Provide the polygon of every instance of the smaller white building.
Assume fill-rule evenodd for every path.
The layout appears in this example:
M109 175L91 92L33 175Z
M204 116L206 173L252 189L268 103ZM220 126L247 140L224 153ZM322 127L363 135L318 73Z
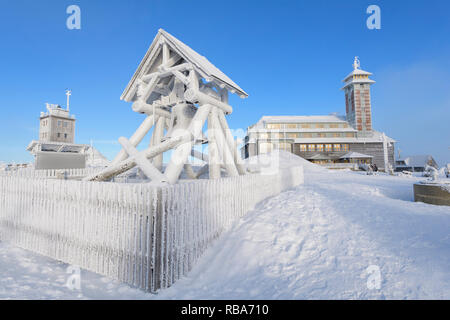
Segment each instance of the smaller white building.
M431 155L415 155L399 159L396 160L396 171L403 171L420 172L424 172L427 165L438 169L438 165Z

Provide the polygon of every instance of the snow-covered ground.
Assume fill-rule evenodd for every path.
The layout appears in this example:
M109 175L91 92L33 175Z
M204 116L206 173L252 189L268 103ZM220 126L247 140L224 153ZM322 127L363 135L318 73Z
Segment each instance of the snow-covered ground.
M425 178L416 177L377 175L370 176L357 172L324 170L293 156L288 164L305 163L305 184L262 202L215 241L188 275L157 295L147 294L101 276L81 270L81 290L71 290L64 285L69 277L66 265L0 242L0 298L51 299L431 299L450 299L450 207L431 205L413 202L412 183Z

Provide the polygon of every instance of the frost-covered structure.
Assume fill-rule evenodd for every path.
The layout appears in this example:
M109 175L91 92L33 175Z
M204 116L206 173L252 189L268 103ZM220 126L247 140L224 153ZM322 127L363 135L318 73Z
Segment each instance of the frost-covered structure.
M246 174L240 156L237 151L236 144L226 121L226 115L231 114L232 108L228 103L228 92L237 94L242 98L247 97L247 93L205 58L165 31L160 29L134 75L120 98L132 104L133 111L147 115L143 122L129 139L122 137L118 139L123 148L108 168L84 179L90 181L106 181L132 168L137 165L153 183L177 183L183 168L190 178L194 179L207 170L211 179L221 178L221 167L225 170L228 176L233 177ZM138 153L136 147L153 127L150 147ZM204 167L195 172L188 160L192 155L208 162ZM163 154L169 150L173 150L170 161L164 171L162 166ZM194 145L208 143L208 156L194 149ZM207 137L202 131L206 122L208 130Z
M67 106L64 108L57 104L46 104L46 112L41 112L40 117L39 140L32 140L26 148L35 158L34 168L38 170L67 169L81 169L86 167L86 151L89 149L88 145L74 143L75 137L75 124L76 120L75 115L70 114L69 105L69 98L72 91L66 90L67 100Z

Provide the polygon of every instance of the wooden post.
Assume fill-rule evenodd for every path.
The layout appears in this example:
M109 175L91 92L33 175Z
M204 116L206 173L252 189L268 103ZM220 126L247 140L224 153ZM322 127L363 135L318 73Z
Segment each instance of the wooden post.
M218 113L218 117L220 124L225 136L226 141L233 155L234 161L235 161L236 167L240 175L242 175L246 174L244 165L236 147L235 141L232 135L225 117L225 115L223 111L219 110Z
M152 137L153 141L153 145L157 145L160 144L164 135L165 120L163 117L159 117L158 121L156 123L153 133ZM159 170L163 169L162 168L163 158L163 153L161 153L153 158L153 163L155 167Z
M218 113L219 110L214 106L211 111L212 117L211 116L212 121L212 125L214 132L214 136L218 149L221 153L222 159L227 171L230 176L238 176L239 174L237 169L235 163L234 157L225 139L221 126L219 122Z
M187 163L185 164L184 165L184 170L190 179L197 179L196 173L194 171L191 165Z
M175 183L178 179L184 164L186 163L191 152L193 145L195 141L199 136L211 108L211 105L207 104L200 106L197 110L187 130L187 134L190 135L189 140L177 146L173 153L170 161L165 172L165 174L171 184Z
M213 116L214 118L213 110L216 108L212 107L211 111L208 117L208 143L209 177L211 179L218 179L221 177L220 160L220 156L218 148L215 134L216 134L214 127L214 123Z

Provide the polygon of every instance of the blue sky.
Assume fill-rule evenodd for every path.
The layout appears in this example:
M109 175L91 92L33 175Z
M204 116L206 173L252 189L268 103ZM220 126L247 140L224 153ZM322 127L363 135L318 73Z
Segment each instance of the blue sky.
M396 139L402 154L432 154L440 164L450 161L450 21L448 17L450 2L444 0L412 1L299 1L163 1L157 0L137 1L78 1L48 0L44 1L0 0L0 68L2 77L0 89L0 106L3 114L0 120L0 160L21 162L33 160L25 149L30 140L38 138L38 117L47 102L65 105L64 89L72 88L71 109L77 116L76 143L89 143L92 138L95 146L110 159L121 147L115 142L119 136L130 136L143 119L143 115L134 113L129 103L121 101L119 97L141 60L159 28L163 28L206 57L250 94L249 99L231 98L230 103L235 110L228 120L232 128L245 128L254 123L263 115L317 115L335 112L345 113L344 95L340 89L342 80L352 69L353 56L360 56L362 69L373 73L372 102L374 128ZM381 30L369 30L366 26L366 9L371 3L381 7ZM66 29L66 9L71 3L81 7L81 30Z

